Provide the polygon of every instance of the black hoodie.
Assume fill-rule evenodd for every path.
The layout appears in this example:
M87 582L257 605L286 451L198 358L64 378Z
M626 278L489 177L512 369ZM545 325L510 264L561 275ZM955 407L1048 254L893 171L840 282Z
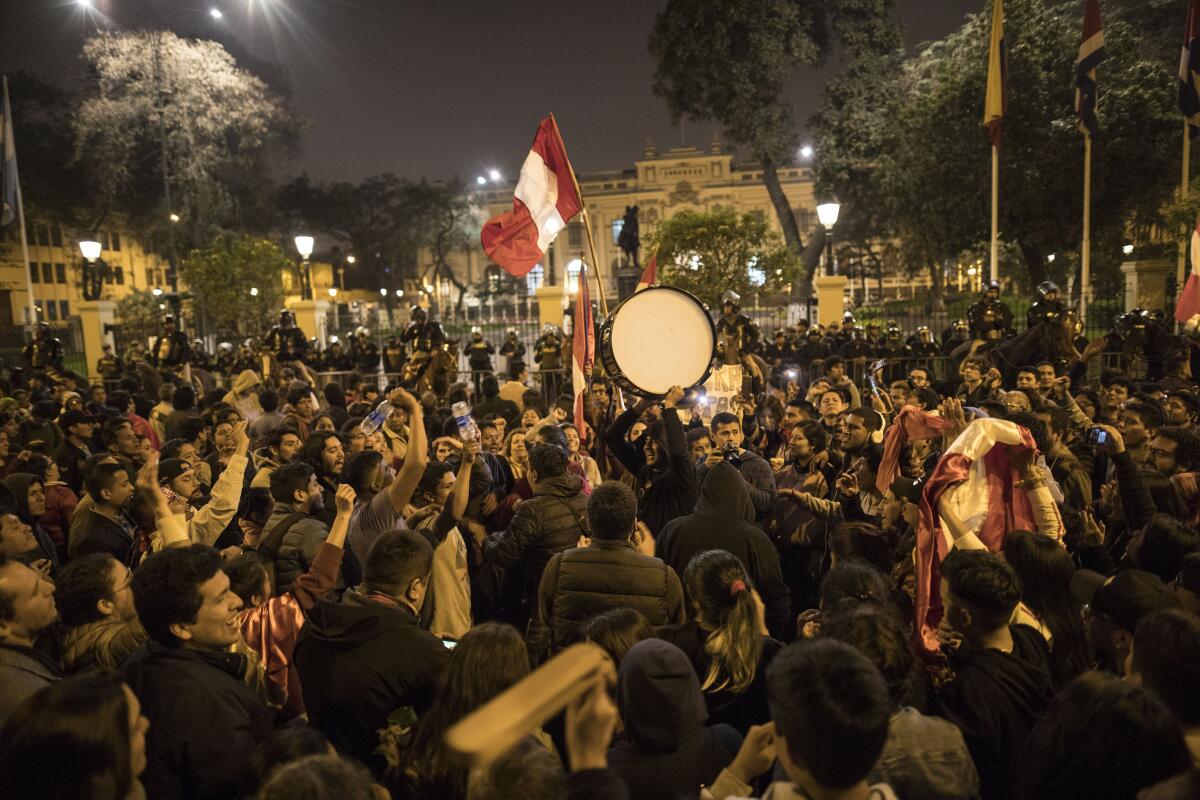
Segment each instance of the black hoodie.
M657 638L636 643L622 659L618 673L617 702L624 725L625 740L609 752L610 767L626 782L632 797L642 800L674 800L685 797L698 798L700 786L711 785L722 769L731 763L741 744L741 736L731 726L720 724L703 728L708 712L695 672L687 656L674 645Z
M320 600L309 613L295 648L294 659L302 684L309 718L339 751L378 769L383 763L374 753L378 743L378 730L387 727L387 717L397 709L409 705L420 715L431 705L438 677L444 670L449 654L440 639L419 627L417 618L408 607L380 596L348 591L339 602Z
M697 553L717 549L726 550L740 559L766 607L766 621L772 636L781 637L788 624L791 608L790 591L782 577L778 551L764 532L754 524L755 512L746 483L736 468L726 462L709 469L704 478L694 513L674 519L667 523L657 537L655 554L683 577L688 563Z
M978 771L983 799L1013 797L1016 761L1034 725L1044 715L1053 693L1049 664L1049 649L1040 632L1026 625L1011 625L1013 649L1009 654L993 649L970 650L965 648L950 659L957 677L940 692L941 713L961 729Z

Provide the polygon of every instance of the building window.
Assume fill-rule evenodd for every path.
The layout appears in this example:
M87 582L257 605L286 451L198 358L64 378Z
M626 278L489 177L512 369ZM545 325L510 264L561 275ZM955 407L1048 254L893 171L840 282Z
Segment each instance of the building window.
M116 283L120 285L124 285L124 271L122 266L118 266L114 268L115 274Z
M55 225L50 228L50 234L51 242L54 247L62 247L62 235L60 226Z
M40 273L38 263L32 263L29 265L30 277L30 282L34 284L40 283Z
M111 235L111 245L109 249L113 251L121 251L121 243L120 234L114 231Z
M66 300L60 300L58 304L60 311L60 318L63 320L67 320L70 315L69 302Z
M49 246L49 236L48 227L43 225L37 225L35 228L35 232L36 244L40 246Z
M47 319L51 321L57 321L57 307L54 301L47 301L45 308Z
M582 246L583 240L583 227L581 223L577 222L573 222L568 225L568 242L571 247L578 247Z
M566 291L572 294L577 293L579 286L579 278L582 262L578 259L574 259L567 264L566 271Z
M623 228L624 219L622 217L618 219L614 219L612 223L612 241L614 245L619 245L619 240L620 234Z
M53 265L50 263L42 263L42 282L48 284L53 283Z
M542 266L537 263L526 276L526 286L528 294L533 294L535 291L543 286L545 274Z
M56 282L65 285L67 282L65 271L65 264L61 263L55 263L55 278Z

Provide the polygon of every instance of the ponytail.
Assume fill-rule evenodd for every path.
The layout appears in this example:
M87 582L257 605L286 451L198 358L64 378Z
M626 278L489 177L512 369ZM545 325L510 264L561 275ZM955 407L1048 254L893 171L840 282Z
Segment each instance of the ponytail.
M727 551L714 550L700 553L690 561L685 571L685 579L690 597L699 604L705 623L713 628L706 639L705 648L710 657L709 667L701 686L703 692L710 693L726 690L738 694L744 692L754 680L763 648L763 637L759 612L752 585L740 560Z

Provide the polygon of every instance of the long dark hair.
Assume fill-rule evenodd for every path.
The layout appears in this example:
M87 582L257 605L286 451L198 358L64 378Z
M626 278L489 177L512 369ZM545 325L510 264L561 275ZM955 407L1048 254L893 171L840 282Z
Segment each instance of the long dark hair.
M1088 647L1082 620L1082 607L1071 591L1070 584L1075 567L1071 557L1056 541L1042 534L1019 530L1007 532L1004 543L1004 557L1016 574L1020 584L1022 601L1046 626L1052 635L1051 654L1055 685L1063 686L1077 675L1087 670L1089 662Z
M519 633L512 626L496 623L485 623L470 629L457 644L450 657L433 704L419 722L411 745L402 759L394 783L403 787L395 796L444 798L450 800L466 798L468 767L456 759L443 742L445 731L465 716L506 690L529 673L531 668L525 644Z
M711 550L696 554L687 565L684 576L689 597L698 604L704 627L710 630L705 643L705 650L710 656L709 668L701 683L704 692L730 691L739 694L747 689L754 680L763 648L763 640L757 607L752 593L753 586L743 564L737 557L725 550Z
M0 796L28 800L89 798L93 800L125 800L133 785L128 699L123 683L112 675L85 674L68 678L44 688L25 701L8 720L0 733Z

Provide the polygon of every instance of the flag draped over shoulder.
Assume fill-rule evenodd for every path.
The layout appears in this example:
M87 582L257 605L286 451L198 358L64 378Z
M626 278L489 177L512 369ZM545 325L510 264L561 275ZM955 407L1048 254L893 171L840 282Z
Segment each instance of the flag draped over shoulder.
M947 449L930 475L921 496L916 549L916 623L921 645L930 652L938 649L936 630L942 614L939 587L939 565L949 551L953 540L945 526L949 524L975 534L991 552L1001 550L1004 534L1010 530L1036 530L1032 507L1024 492L1015 487L1018 478L1011 464L1011 453L1037 449L1027 429L1005 420L982 418L972 421Z
M657 258L656 255L650 258L635 288L635 292L645 289L657 282Z
M579 276L579 285L573 329L572 380L574 399L574 423L582 434L586 426L584 411L584 395L587 389L588 379L593 369L595 348L594 323L586 272L586 264L581 264Z
M482 227L481 240L483 248L495 263L516 277L523 277L542 259L555 237L583 207L563 142L553 115L549 115L540 122L529 153L522 166L515 190L512 210L491 219Z
M993 0L993 11L989 52L987 86L983 123L987 130L987 136L992 146L999 147L1001 142L1002 122L1006 111L1007 55L1004 37L1004 23L1003 0Z
M1193 129L1200 128L1200 0L1190 0L1186 22L1185 36L1182 50L1178 76L1179 80L1179 109Z
M1193 316L1200 313L1200 218L1190 237L1190 258L1192 270L1179 297L1175 313L1175 319L1180 322L1186 322Z
M15 144L13 133L12 115L9 100L6 80L0 110L0 226L7 225L14 220L17 210L17 199L18 179Z
M1075 110L1079 120L1077 127L1083 134L1094 138L1098 132L1098 108L1097 67L1106 57L1104 34L1101 19L1098 0L1085 0L1082 38L1076 62L1076 81Z

